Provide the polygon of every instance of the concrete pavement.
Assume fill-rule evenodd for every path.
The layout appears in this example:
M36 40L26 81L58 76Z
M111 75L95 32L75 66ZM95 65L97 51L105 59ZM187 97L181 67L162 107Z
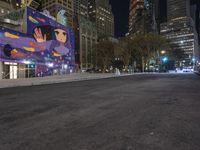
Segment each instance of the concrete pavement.
M123 73L119 74L111 73L76 73L64 75L50 76L45 77L29 78L14 79L10 80L6 79L1 79L0 82L0 88L7 88L14 87L27 86L40 85L53 84L67 82L80 81L89 80L100 79L109 78L127 76L132 75L136 75L153 74L167 74L165 73L151 73L145 72L147 73L137 73L131 74ZM172 74L174 73L169 73ZM191 73L186 73L189 74Z
M47 84L51 84L67 82L78 81L89 80L105 78L115 77L118 75L112 74L99 74L81 73L75 73L73 74L62 75L56 76L39 77L35 78L27 78L15 79L11 80L5 79L0 80L0 88L16 87L23 86L43 85Z
M54 84L49 85L9 88L0 89L0 150L199 150L200 148L200 108L200 95L199 91L200 87L200 77L193 74L147 74L145 75L138 75L79 82L73 82Z
M29 78L11 79L12 80L4 79L0 80L0 88L18 87L23 86L43 85L49 84L53 84L67 82L79 81L90 80L99 79L115 77L123 76L134 75L132 74L124 74L106 73L75 73L71 74L62 75L52 76L41 77L33 78ZM144 73L137 73L140 74L144 74ZM146 73L145 74L149 74L150 73Z

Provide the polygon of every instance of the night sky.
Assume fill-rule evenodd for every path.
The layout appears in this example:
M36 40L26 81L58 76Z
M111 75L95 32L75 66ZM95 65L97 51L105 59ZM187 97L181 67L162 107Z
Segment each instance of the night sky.
M115 17L115 37L121 37L125 35L128 31L128 24L129 8L129 0L110 0L110 3L112 6L113 13Z

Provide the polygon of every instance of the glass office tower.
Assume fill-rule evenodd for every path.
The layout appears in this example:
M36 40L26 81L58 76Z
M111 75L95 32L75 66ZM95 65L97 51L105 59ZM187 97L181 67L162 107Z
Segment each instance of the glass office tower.
M183 56L179 63L182 66L190 66L194 65L198 60L199 62L199 57L198 38L198 34L197 34L194 22L190 15L190 1L188 0L167 0L167 21L166 23L162 23L160 29L160 34L170 40L175 46L175 48L183 52Z
M186 16L190 16L190 0L167 0L167 17L168 21L169 21L176 18Z

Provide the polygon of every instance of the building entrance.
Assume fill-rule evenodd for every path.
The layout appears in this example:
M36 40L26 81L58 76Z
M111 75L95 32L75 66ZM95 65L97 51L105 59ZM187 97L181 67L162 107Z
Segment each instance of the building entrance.
M18 77L18 64L16 63L8 62L4 62L3 67L3 76L2 74L3 79L17 79Z

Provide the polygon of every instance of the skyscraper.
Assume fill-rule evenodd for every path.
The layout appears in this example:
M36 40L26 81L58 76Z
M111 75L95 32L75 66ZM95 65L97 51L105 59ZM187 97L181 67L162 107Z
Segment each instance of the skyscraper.
M167 20L169 21L173 19L185 16L190 16L190 0L167 0Z
M94 0L88 0L88 9L89 13L88 11L89 18L92 22L96 22L96 1Z
M98 38L100 39L104 37L114 37L114 14L113 16L111 5L110 5L108 0L90 0L88 1L89 13L89 19L92 21L94 21L96 25Z
M194 20L191 18L190 13L190 5L189 0L167 0L167 22L161 24L160 34L167 38L168 39L175 45L175 49L179 50L184 52L183 58L178 63L178 65L183 66L191 66L199 59L198 42L198 38L195 26Z
M0 0L0 14L1 16L9 13L12 11L13 11L21 7L21 0L11 0L13 1L9 0Z
M74 10L75 16L76 16L80 15L85 17L86 19L88 16L88 0L74 0Z
M0 0L0 22L1 26L2 26L13 29L18 31L25 32L25 21L24 17L25 11L25 7L29 5L29 7L35 8L36 10L39 5L38 0L29 0L29 2L24 0Z
M144 3L145 1L144 6L145 10L143 10L147 12L145 13L146 17L146 21L147 27L146 25L147 31L148 32L158 33L157 32L157 28L156 15L157 11L156 7L158 7L158 0L145 0Z
M129 12L129 34L146 33L152 32L156 32L157 31L156 14L156 9L155 9L157 5L157 0L132 0L130 1Z
M191 10L190 13L191 11L191 15L195 23L195 25L198 35L199 43L200 45L200 1L198 0L191 0L190 6Z
M137 17L139 14L140 13L143 11L144 7L144 0L130 0L129 11L129 33L132 33L135 27L134 26L136 25L136 21Z
M77 24L77 27L75 28L76 38L76 60L80 65L80 69L85 69L92 68L93 66L92 60L93 54L97 40L97 34L95 22L91 21L89 18L89 5L88 0L75 0L74 7L75 16Z
M26 7L29 2L29 1L31 2L29 6L30 7L35 8L33 9L37 9L40 4L39 2L41 1L39 0L0 0L0 15L4 15L11 12L12 11L14 11L23 7Z

